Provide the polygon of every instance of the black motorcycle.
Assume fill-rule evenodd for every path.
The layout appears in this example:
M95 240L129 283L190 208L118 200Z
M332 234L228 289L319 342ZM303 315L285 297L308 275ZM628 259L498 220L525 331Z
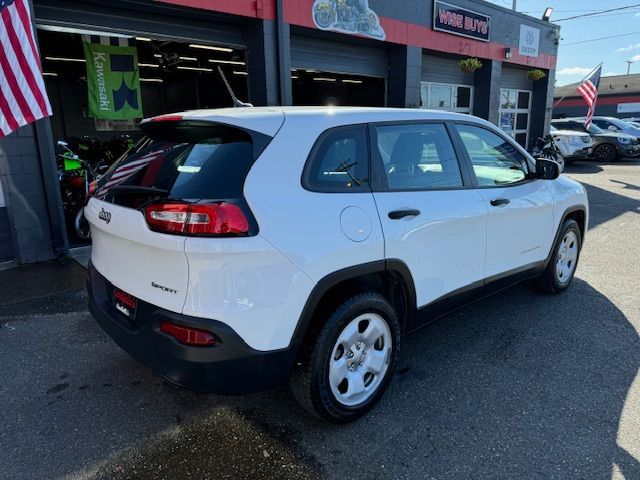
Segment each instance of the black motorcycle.
M90 183L97 180L109 169L109 164L101 160L93 163L83 159L70 149L67 142L59 141L58 146L63 150L58 157L59 178L64 215L68 226L80 240L88 241L91 235L89 225L84 215L84 210Z
M530 152L534 158L543 158L552 160L559 164L561 174L564 170L565 166L565 161L564 157L556 145L552 135L547 135L546 137L537 139L533 147Z

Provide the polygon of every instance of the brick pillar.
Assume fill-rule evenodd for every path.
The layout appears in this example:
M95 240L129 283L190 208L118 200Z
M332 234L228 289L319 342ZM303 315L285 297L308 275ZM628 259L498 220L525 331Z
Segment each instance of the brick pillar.
M259 20L248 27L248 38L247 61L249 88L249 101L256 106L271 106L280 104L278 55L277 32L277 25L275 21Z
M387 105L390 107L401 107L416 108L420 106L420 86L422 63L422 48L413 46L392 46L390 49L390 54L389 77L387 87Z
M23 263L47 260L54 257L48 203L44 182L57 182L56 176L44 178L41 164L35 125L27 125L10 135L0 140L0 180L3 186L10 234L13 245L13 252L17 261Z
M477 70L474 77L475 84L474 91L474 97L473 114L477 116L485 119L498 126L499 95L500 90L502 67L502 62L493 60L488 60L482 59L483 67Z
M530 144L540 137L544 137L545 134L549 132L549 127L552 115L552 109L554 92L555 76L555 70L549 70L546 77L533 83L533 92L529 139Z

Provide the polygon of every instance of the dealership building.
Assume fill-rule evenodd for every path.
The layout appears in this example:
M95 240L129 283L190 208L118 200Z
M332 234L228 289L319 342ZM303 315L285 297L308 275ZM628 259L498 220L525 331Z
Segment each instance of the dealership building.
M640 118L640 74L631 74L623 75L602 77L598 91L598 99L594 115L601 116L608 116L620 118ZM585 101L576 90L581 82L571 84L556 88L553 113L553 118L581 117L586 115L588 108Z
M90 138L106 143L126 135L135 140L137 119L114 121L94 118L87 97L87 64L83 47L87 42L135 47L139 90L140 107L144 117L182 110L231 106L231 101L217 70L221 68L238 97L255 105L341 105L428 108L474 114L492 121L525 147L546 131L550 122L556 61L560 31L557 25L480 0L243 0L224 1L206 0L31 0L47 90L54 116L24 127L0 141L0 261L34 262L65 255L73 241L67 230L61 199L56 145L59 140ZM479 59L474 68L461 68L460 59Z

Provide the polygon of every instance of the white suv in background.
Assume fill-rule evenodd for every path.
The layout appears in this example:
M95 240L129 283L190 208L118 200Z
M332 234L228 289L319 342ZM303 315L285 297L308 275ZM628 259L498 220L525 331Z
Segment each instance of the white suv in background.
M257 391L290 382L295 396L310 411L334 422L350 422L377 403L393 376L402 335L488 293L535 276L546 291L561 292L572 282L588 222L588 199L581 184L559 175L556 162L535 159L487 121L466 115L436 111L399 109L290 107L207 110L155 117L140 125L146 136L102 178L85 210L92 229L93 247L89 277L90 309L101 326L127 353L172 381L198 391L231 394Z
M560 130L551 125L550 128L550 134L562 157L559 162L561 172L564 171L565 165L571 163L576 160L585 159L592 155L594 143L590 135L585 133L567 130Z

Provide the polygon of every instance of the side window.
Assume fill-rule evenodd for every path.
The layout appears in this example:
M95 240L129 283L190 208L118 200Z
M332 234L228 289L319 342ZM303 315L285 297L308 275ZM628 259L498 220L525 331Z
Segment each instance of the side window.
M369 169L367 139L365 127L356 127L354 128L342 128L325 132L316 143L305 166L302 179L303 185L306 189L314 191L348 192L369 190L368 173Z
M605 120L594 119L593 122L594 123L600 128L604 130L609 130L611 126L612 127L614 127L610 129L616 131L620 130L619 128L614 125L610 122Z
M382 161L383 175L383 181L390 190L421 190L451 188L462 187L463 183L457 158L447 131L443 124L410 124L405 125L382 125L376 127L377 145L378 151Z
M463 124L458 124L456 126L471 160L476 177L480 186L490 186L505 185L520 182L526 179L529 172L526 159L510 142L489 130L481 127Z

